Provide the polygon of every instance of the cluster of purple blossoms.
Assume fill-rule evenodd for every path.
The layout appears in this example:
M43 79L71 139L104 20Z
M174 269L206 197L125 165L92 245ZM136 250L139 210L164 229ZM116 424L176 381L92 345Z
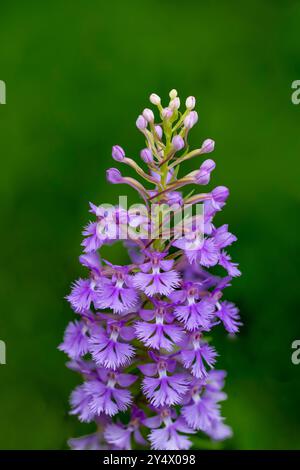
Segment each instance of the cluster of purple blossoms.
M196 215L180 238L171 230L169 239L128 236L126 240L114 229L125 222L135 228L148 225L147 219L119 206L111 210L90 203L90 211L96 218L84 228L83 253L78 260L88 271L87 278L76 280L67 298L79 318L67 326L63 342L59 348L69 356L68 367L81 374L83 381L71 394L71 414L77 415L81 422L94 422L97 428L93 434L68 441L72 449L115 449L150 448L160 450L185 450L192 446L189 436L201 431L213 440L222 440L231 436L231 430L220 413L220 402L226 398L223 388L226 372L214 369L218 354L206 335L220 323L230 335L236 335L241 324L237 307L233 303L222 300L223 291L240 272L226 250L236 239L226 225L216 228L213 218L224 206L229 193L227 187L219 186L209 191L183 195L182 188L187 185L202 186L208 184L215 164L211 159L202 160L199 168L183 177L178 177L179 165L185 161L213 152L214 140L206 139L200 148L190 151L187 140L190 130L198 121L194 97L187 97L184 113L179 112L180 102L176 90L171 90L169 106L163 108L159 95L152 94L149 101L156 106L159 117L157 123L152 109L145 109L135 123L145 138L146 146L140 153L142 165L127 156L121 146L113 146L112 159L130 166L147 184L123 175L117 168L107 169L107 180L113 184L127 184L136 189L148 211L153 202L166 205L175 202L181 206L203 205L201 216L203 231L194 230ZM99 251L104 244L110 245L122 238L132 262L127 265L114 265L100 256Z

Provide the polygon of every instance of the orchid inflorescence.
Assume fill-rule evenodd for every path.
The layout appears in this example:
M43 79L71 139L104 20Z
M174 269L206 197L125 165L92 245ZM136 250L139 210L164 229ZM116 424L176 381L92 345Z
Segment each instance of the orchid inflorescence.
M157 107L158 123L153 111L147 108L137 119L136 126L145 137L146 147L140 152L141 164L128 157L122 147L115 145L112 150L113 160L130 166L140 178L124 177L117 168L107 169L107 180L113 184L127 184L136 189L146 208L146 214L152 204L165 205L176 203L179 207L201 204L204 210L200 216L204 233L193 230L197 216L193 216L187 230L179 238L172 229L168 237L133 236L130 229L125 237L114 229L125 222L132 230L151 225L152 221L118 205L111 211L90 203L90 211L96 218L84 228L83 253L79 258L80 262L89 272L89 276L74 283L70 294L67 298L79 318L68 325L60 349L69 355L69 368L80 373L84 381L71 394L71 414L78 415L80 422L96 422L96 431L90 435L69 440L72 449L116 449L149 448L163 450L188 450L192 444L189 436L200 431L213 440L222 440L231 436L231 431L220 414L220 402L227 397L223 391L225 371L214 369L217 353L206 334L221 322L230 335L236 334L241 326L238 310L233 303L222 300L222 292L240 272L225 249L237 239L228 230L228 224L216 228L213 222L214 215L222 209L229 194L227 187L219 186L208 192L183 194L181 189L187 185L202 186L208 184L216 163L210 159L203 160L198 169L178 178L180 164L190 159L201 158L214 150L214 140L206 139L200 148L190 151L188 144L188 134L198 120L194 96L187 97L184 113L179 112L180 102L176 90L171 90L169 106L163 107L159 96L151 93L150 102ZM128 252L132 261L127 265L115 265L99 256L99 248L121 240ZM166 214L161 226L172 219L171 212ZM224 272L223 276L215 272L218 264Z

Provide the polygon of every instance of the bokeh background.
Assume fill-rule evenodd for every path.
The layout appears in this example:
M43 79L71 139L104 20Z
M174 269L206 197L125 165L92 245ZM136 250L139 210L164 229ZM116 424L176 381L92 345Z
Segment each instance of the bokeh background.
M225 294L239 304L244 324L240 336L233 341L218 333L215 341L220 354L219 366L228 369L227 391L230 399L224 404L224 413L235 434L225 447L235 449L300 449L300 367L291 363L291 341L300 338L299 237L300 107L291 103L291 82L300 78L300 1L253 0L249 2L230 1L155 0L151 2L71 0L46 2L17 0L1 3L0 54L0 79L7 83L7 104L0 107L0 148L1 252L0 285L1 295L0 338L7 344L7 365L0 366L0 449L64 449L68 437L83 435L89 428L68 415L68 395L80 379L65 367L65 355L56 350L67 322L74 317L64 298L71 282L83 273L78 263L82 227L89 219L88 202L116 202L118 188L105 182L105 169L111 165L111 146L117 143L125 147L131 155L137 155L143 144L142 136L135 130L135 118L147 104L148 94L155 92L166 98L169 90L175 86L183 98L192 94L198 99L199 123L191 134L191 143L198 146L207 136L216 139L214 184L230 186L231 197L218 222L227 222L240 239L231 250L234 259L239 261L243 274ZM114 261L122 262L124 253L118 247L111 252Z

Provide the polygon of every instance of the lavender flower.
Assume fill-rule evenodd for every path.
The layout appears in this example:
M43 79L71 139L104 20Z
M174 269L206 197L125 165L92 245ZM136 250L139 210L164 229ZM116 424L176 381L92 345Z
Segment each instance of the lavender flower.
M148 255L149 261L138 266L141 272L140 272L135 275L133 282L134 286L139 289L144 291L147 295L152 296L155 294L167 295L179 285L180 277L178 273L171 269L174 263L174 260L163 260L167 254L162 252L149 252Z
M174 371L176 364L174 360L164 356L156 356L152 353L151 355L156 362L139 366L139 368L146 377L144 379L142 385L143 390L150 403L157 408L161 406L168 405L170 406L181 402L181 397L186 393L188 387L189 377L185 374L175 374Z
M111 266L111 278L102 277L99 282L96 303L96 308L103 309L109 308L113 310L114 313L122 313L131 309L137 304L138 299L138 295L133 286L133 282L132 278L128 273L128 268L120 266Z
M90 352L97 366L103 366L107 368L115 370L129 363L133 355L134 357L134 348L129 344L120 340L130 337L132 340L134 336L134 332L133 328L128 327L124 327L121 322L112 321L111 323L108 322L106 331L101 327L96 327L91 330L90 334L90 338L88 342ZM129 328L132 330L132 335L129 336L128 331Z
M64 339L63 343L59 347L60 350L65 352L69 357L73 359L77 359L84 355L88 353L89 349L88 338L86 334L88 330L84 322L80 321L81 322L76 321L74 322L70 322L65 332Z
M93 434L68 440L72 449L130 449L138 447L162 450L185 450L191 447L193 434L200 431L213 440L224 440L233 434L221 415L220 402L228 398L223 391L226 372L214 369L218 354L211 342L212 330L222 324L229 335L237 334L241 325L238 308L231 302L221 299L224 289L230 285L232 278L241 275L237 263L233 262L226 250L236 239L226 224L216 228L215 216L225 205L230 192L225 186L218 186L206 192L184 194L182 190L187 185L205 186L210 182L215 165L213 159L202 160L195 170L178 179L179 166L186 160L196 157L200 158L214 150L214 141L206 138L200 148L190 151L187 140L190 130L198 122L198 113L194 111L196 100L192 95L186 99L186 109L180 112L180 100L175 89L170 92L170 101L163 107L159 95L151 94L150 101L156 108L155 112L147 107L137 119L136 125L145 138L146 146L139 154L146 171L118 145L112 147L112 156L115 161L129 166L137 172L138 179L122 175L118 168L107 169L107 180L113 184L127 184L136 190L145 206L146 213L139 214L120 205L107 208L90 203L90 212L94 218L84 229L82 245L84 253L80 256L79 261L88 274L75 282L67 299L78 318L67 326L63 341L58 348L69 356L68 367L82 376L83 382L71 393L71 415L77 415L81 422L95 422L96 429ZM103 245L112 246L117 240L122 240L131 260L127 265L115 265L99 256ZM196 204L203 204L203 215L193 215L179 237L174 226L168 227L176 213L173 208L191 207ZM168 237L152 234L151 206L155 202L164 211L159 227L163 236L169 227ZM218 265L225 275L217 275L209 270ZM141 237L133 236L136 229L143 229Z
M174 349L175 345L182 341L184 336L184 331L175 321L175 317L171 312L174 306L161 301L159 302L153 298L153 303L155 307L155 310L141 310L139 314L144 321L140 321L135 324L135 330L137 338L142 341L144 345L155 350L164 349L162 350L171 351Z
M190 449L191 443L186 434L193 434L195 431L189 427L186 421L182 417L177 418L176 413L169 410L171 409L165 408L160 411L158 416L147 420L145 420L145 425L153 429L149 435L149 440L150 440L152 449L157 450L185 450Z
M113 424L113 423L108 425L105 430L105 438L108 444L113 446L119 450L131 450L131 438L133 437L134 441L138 444L143 446L147 445L147 441L143 437L141 433L140 428L144 423L146 416L144 412L136 407L134 406L131 414L131 418L127 426L121 423Z
M69 296L67 296L67 299L76 313L83 313L91 307L92 303L94 303L97 299L98 294L97 290L97 286L96 282L92 279L88 280L80 279L74 283L72 287L72 290Z
M196 330L200 327L205 330L209 330L214 314L215 309L213 301L208 297L206 291L202 292L201 284L189 282L182 285L183 289L178 290L169 296L174 302L174 315L179 321L184 323L185 328L190 331Z
M188 337L188 344L183 347L180 354L184 367L190 370L191 374L196 377L201 378L205 377L207 374L205 363L212 368L216 361L217 354L214 348L210 346L205 342L203 342L201 332L197 331L199 332L195 332Z

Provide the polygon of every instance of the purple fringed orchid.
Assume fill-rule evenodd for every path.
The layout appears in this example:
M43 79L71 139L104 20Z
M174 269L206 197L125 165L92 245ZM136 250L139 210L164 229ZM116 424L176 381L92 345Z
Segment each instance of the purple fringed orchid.
M107 169L107 179L112 184L128 185L137 191L143 208L140 212L133 208L90 204L90 212L94 218L84 227L83 252L79 259L88 274L74 283L67 298L77 318L67 326L63 341L59 348L69 356L68 367L82 375L82 383L70 394L71 414L77 415L81 422L95 422L96 429L93 434L68 440L72 449L123 449L150 448L160 450L185 450L191 447L193 434L201 432L213 440L224 440L233 434L221 415L220 402L227 398L223 390L226 372L214 369L218 355L210 340L213 328L224 328L229 335L237 334L241 323L238 309L233 303L222 299L224 289L230 285L232 278L241 275L237 263L233 262L226 249L237 239L229 230L227 224L216 228L214 218L223 209L230 191L221 185L204 192L203 187L211 182L215 161L201 158L214 150L214 140L206 139L196 150L190 150L188 143L189 132L198 120L194 97L187 97L185 110L179 112L180 102L176 90L171 90L169 104L163 108L159 95L152 94L149 101L157 107L157 121L152 110L146 108L136 121L137 128L144 136L145 146L140 153L140 162L129 157L121 146L115 145L111 151L115 162L131 167L138 175L138 179L125 176L116 168ZM131 260L127 265L115 265L99 256L103 245L110 246L121 240ZM194 171L179 177L179 168L186 160L197 159ZM202 206L202 212L192 213L187 221L186 215L178 222L178 213L184 209ZM192 184L197 191L185 194L184 187ZM162 211L158 220L152 211L154 206Z

